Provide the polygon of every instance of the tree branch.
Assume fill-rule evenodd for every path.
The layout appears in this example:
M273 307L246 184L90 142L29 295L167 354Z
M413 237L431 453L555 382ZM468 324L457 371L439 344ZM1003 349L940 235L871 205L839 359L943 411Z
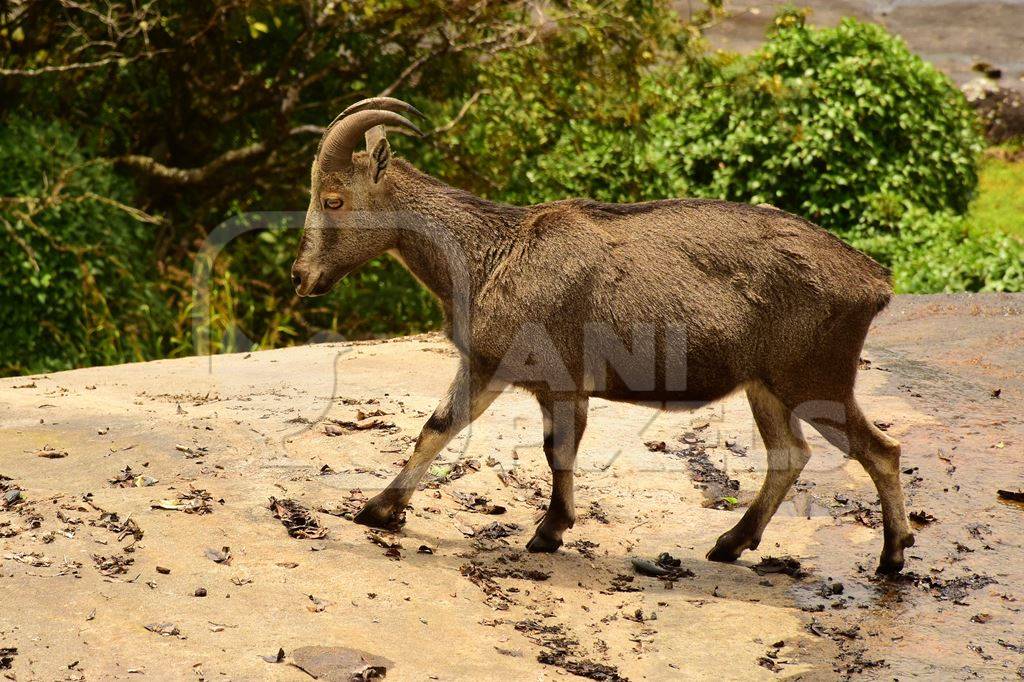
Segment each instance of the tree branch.
M270 151L270 147L264 142L257 142L243 147L225 152L203 166L184 169L167 166L148 156L140 155L125 155L112 159L113 161L133 168L156 178L173 184L190 185L202 184L225 167L240 163ZM295 127L288 131L288 137L304 134L322 134L324 128L314 125L304 125Z
M95 61L74 63L61 65L44 66L36 69L14 69L0 68L0 76L19 77L34 77L51 73L57 73L96 68L116 63L121 66L145 58L150 58L158 54L171 52L165 49L143 53L129 57L118 55L108 57Z
M487 89L480 89L475 92L462 106L456 116L444 124L435 128L426 135L430 136L437 135L448 131L455 127L464 117L480 97L482 95L490 91Z

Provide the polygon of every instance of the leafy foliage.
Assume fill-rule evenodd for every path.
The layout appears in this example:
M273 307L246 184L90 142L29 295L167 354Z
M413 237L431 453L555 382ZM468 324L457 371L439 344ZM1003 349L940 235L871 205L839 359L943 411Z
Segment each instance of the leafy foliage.
M159 341L169 322L157 286L158 276L150 256L154 238L153 219L119 202L132 200L131 184L113 174L109 164L86 161L73 136L60 125L12 116L0 130L0 221L5 249L0 250L0 307L4 312L3 334L0 338L0 374L32 370L60 370L82 365L111 363L159 356L164 350Z
M231 241L210 267L208 295L192 278L203 244L224 220L244 220L251 211L305 210L309 162L322 126L350 102L380 93L401 96L427 112L435 126L424 141L393 140L394 147L427 172L491 199L527 204L578 195L619 202L679 196L710 196L772 204L806 216L862 246L895 269L898 289L1020 289L1018 244L998 236L966 239L961 217L975 189L979 140L971 114L953 84L879 27L849 21L829 30L812 30L795 11L782 14L764 47L749 57L708 53L699 35L722 5L714 0L685 24L667 0L475 3L402 0L278 3L262 0L138 3L104 0L62 4L17 2L0 9L0 171L3 302L9 318L0 337L0 372L28 371L197 352L192 323L207 314L213 351L278 346L334 335L350 338L422 331L437 327L440 311L402 268L390 260L374 261L313 304L294 297L287 273L297 244L297 230L256 228Z
M895 217L911 207L964 212L977 185L976 158L982 143L973 114L954 84L879 26L847 20L834 29L815 30L805 26L800 13L783 13L763 48L747 58L711 56L660 62L642 74L629 94L613 98L592 96L562 121L542 128L548 135L535 140L523 136L507 153L501 142L509 134L500 118L481 109L476 124L487 134L468 132L464 139L498 141L487 148L499 168L509 169L513 157L529 159L528 186L511 181L506 193L520 200L544 200L577 193L614 201L630 201L688 194L775 205L842 232L861 225L862 216L881 203L892 204ZM535 80L511 85L524 104L537 99ZM531 156L528 142L543 152Z
M855 228L869 208L880 200L931 211L947 210L959 213L965 211L977 185L976 158L982 147L976 121L963 96L944 75L909 51L904 43L879 26L846 19L833 29L815 30L804 25L802 14L787 11L776 18L776 29L762 49L746 60L739 60L706 85L708 95L704 105L723 129L722 142L702 158L700 146L694 152L707 168L717 162L706 185L712 193L726 198L771 203L795 212L834 230Z
M947 211L929 213L919 208L907 210L900 218L893 229L871 228L846 236L852 244L892 268L895 290L906 293L924 293L974 291L1024 291L1024 242L1008 235L996 233L971 234L967 218Z

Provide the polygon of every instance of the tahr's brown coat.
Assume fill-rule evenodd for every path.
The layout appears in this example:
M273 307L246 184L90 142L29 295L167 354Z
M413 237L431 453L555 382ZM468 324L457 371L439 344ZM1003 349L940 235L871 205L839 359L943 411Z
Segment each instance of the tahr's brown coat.
M439 182L392 155L380 124L415 129L394 111L416 111L404 103L380 97L352 107L331 126L313 165L310 208L293 276L300 295L325 294L342 276L375 256L391 252L437 297L446 313L446 332L462 353L462 364L447 396L424 427L409 462L386 490L371 500L355 520L370 525L385 526L404 508L436 454L510 383L535 393L544 414L544 448L553 473L552 503L527 547L533 551L555 551L574 520L572 472L577 447L586 424L588 398L702 404L744 387L769 455L765 484L739 523L720 538L707 557L728 562L759 543L763 530L810 457L798 423L803 420L864 465L878 488L884 516L884 546L878 570L891 573L903 568L903 549L912 544L899 478L899 445L868 421L853 398L858 359L870 322L892 297L887 270L808 221L774 208L707 200L669 200L623 205L573 199L524 208L489 202ZM353 154L354 141L365 133L369 152Z

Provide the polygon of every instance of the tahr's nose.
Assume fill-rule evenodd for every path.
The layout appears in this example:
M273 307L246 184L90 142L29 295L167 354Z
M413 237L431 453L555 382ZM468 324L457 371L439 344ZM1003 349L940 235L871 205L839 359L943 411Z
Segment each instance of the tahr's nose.
M304 283L308 283L309 276L304 267L300 266L298 262L295 262L291 270L291 279L296 291L300 296L305 293L303 285Z

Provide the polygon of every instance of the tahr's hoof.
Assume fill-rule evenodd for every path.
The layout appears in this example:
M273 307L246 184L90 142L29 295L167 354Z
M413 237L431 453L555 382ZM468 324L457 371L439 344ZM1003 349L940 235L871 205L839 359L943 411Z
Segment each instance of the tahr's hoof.
M561 538L552 538L545 536L538 532L531 539L526 546L527 550L532 553L536 553L547 552L547 553L556 552L563 544Z
M719 542L706 554L706 559L710 561L725 563L732 563L738 559L742 551Z
M892 542L885 542L879 564L876 570L876 575L896 575L904 568L904 549L911 547L915 544L915 538L913 534L907 533L901 540Z
M376 504L371 500L364 507L353 519L355 523L371 527L383 529L389 529L401 524L400 519L396 518L401 515L395 513L394 509L390 507L386 507Z
M893 576L899 574L902 570L904 566L904 561L902 557L898 559L892 558L882 558L880 561L875 573L880 576Z
M715 546L706 554L706 559L712 561L726 563L731 563L738 559L744 550L750 548L755 548L760 540L754 541L747 539L737 540L732 534L732 530L721 535L716 542Z

